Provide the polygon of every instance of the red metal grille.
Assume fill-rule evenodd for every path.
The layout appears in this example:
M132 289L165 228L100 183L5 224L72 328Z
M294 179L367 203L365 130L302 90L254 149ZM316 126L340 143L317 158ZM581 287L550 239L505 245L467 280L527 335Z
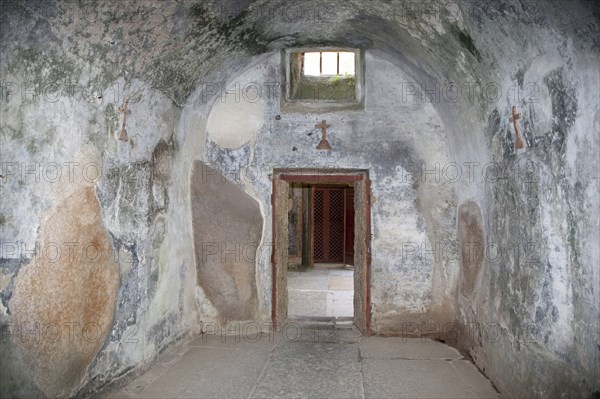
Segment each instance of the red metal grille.
M330 190L329 193L329 257L330 261L343 262L344 238L344 196L343 189L338 190Z
M344 254L344 193L343 189L337 188L315 188L314 197L314 259L317 262L343 262Z
M315 190L314 195L314 259L317 261L322 261L324 258L324 245L323 247L324 239L324 194L323 190Z

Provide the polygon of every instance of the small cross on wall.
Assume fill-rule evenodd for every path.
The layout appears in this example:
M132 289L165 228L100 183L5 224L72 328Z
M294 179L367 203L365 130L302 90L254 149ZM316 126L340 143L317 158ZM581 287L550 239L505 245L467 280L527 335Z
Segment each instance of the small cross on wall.
M314 128L320 128L322 131L322 138L320 142L317 146L316 149L323 150L331 150L332 148L330 144L328 142L326 137L327 133L327 127L328 129L331 125L326 123L326 120L322 120L321 123L316 124Z
M509 120L511 122L515 125L514 126L516 136L515 141L515 145L516 149L521 149L525 147L525 144L521 136L520 127L518 121L522 118L522 114L516 112L516 106L512 106L512 115Z
M126 99L121 107L118 108L118 111L122 114L122 118L119 133L117 138L122 141L128 142L128 137L127 132L125 128L126 124L126 115L130 114L131 112L128 108L128 103L129 99Z

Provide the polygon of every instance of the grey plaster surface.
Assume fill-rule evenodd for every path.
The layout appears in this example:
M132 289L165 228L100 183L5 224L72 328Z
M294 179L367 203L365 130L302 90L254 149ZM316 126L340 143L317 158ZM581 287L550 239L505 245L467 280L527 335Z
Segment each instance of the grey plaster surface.
M495 398L499 396L487 378L481 374L473 364L447 345L427 339L364 337L354 328L322 324L318 329L307 328L307 324L290 323L280 333L256 335L202 335L190 343L162 356L150 370L118 390L99 396L105 398L235 398L311 398L316 397L339 398L381 398L385 397L438 398Z
M81 361L63 391L67 397L87 397L126 373L138 372L182 337L198 334L205 325L236 316L245 320L269 320L272 308L272 172L277 168L368 171L372 191L370 269L371 328L377 334L394 334L407 325L429 329L457 324L462 348L508 397L595 397L600 390L600 246L598 155L600 145L599 2L591 0L553 1L516 0L490 1L323 1L270 0L146 1L0 1L0 175L0 327L34 325L39 319L25 309L50 296L57 301L70 298L67 281L81 281L95 263L77 269L58 261L21 308L17 305L26 270L43 270L34 265L46 242L57 245L64 255L87 247L87 240L61 240L68 228L54 230L51 238L42 241L47 212L78 199L75 188L92 185L100 207L101 224L108 232L120 270L119 290L111 295L115 310L98 314L114 321L99 350ZM316 45L364 50L365 111L288 113L282 107L282 49ZM261 217L260 248L235 225L235 235L195 234L217 218L212 214L189 221L198 203L190 177L195 160L205 162L257 201ZM30 367L13 336L1 342L0 397L42 397L49 373ZM74 305L75 319L62 313L48 325L73 326L80 318L98 324L89 300ZM314 124L325 118L331 126L328 136L333 151L316 151L320 137ZM522 113L521 126L527 146L516 150L512 106ZM199 273L197 262L203 245L212 252L212 268ZM60 338L75 358L82 348L70 343L71 329L64 328ZM35 361L50 369L57 357L40 352ZM71 212L69 226L87 222L86 212ZM248 96L248 88L262 88L258 101ZM463 243L475 256L463 256Z

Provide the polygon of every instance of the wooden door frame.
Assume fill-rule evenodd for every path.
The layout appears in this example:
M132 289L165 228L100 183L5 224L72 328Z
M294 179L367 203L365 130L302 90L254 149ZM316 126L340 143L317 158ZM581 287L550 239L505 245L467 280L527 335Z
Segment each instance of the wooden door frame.
M366 261L364 263L365 270L360 271L365 274L364 300L362 304L365 314L364 335L371 335L371 300L370 296L371 288L371 195L368 171L362 170L311 170L308 175L306 169L277 169L273 171L272 180L272 254L271 258L272 268L272 314L273 330L278 332L282 317L278 314L279 300L276 293L281 289L280 284L287 286L287 280L279 282L281 274L287 277L287 273L278 273L279 266L276 261L277 246L276 227L277 220L276 209L276 180L287 182L288 186L293 182L313 184L342 183L353 183L361 181L365 183L365 238ZM357 255L355 250L355 272L359 262L356 262ZM356 282L353 289L356 297ZM287 317L287 311L283 312ZM357 211L355 207L355 216ZM288 264L283 266L287 268Z
M345 187L344 190L344 243L343 248L344 246L343 262L347 265L354 265L354 248L352 245L352 263L348 263L347 250L347 234L349 230L347 224L347 208L348 200L347 202L348 191L352 189L352 203L354 200L354 185L351 187ZM352 228L352 239L353 237L352 243L354 240L354 221L353 219ZM354 210L354 203L352 206L352 213L355 219L356 216Z

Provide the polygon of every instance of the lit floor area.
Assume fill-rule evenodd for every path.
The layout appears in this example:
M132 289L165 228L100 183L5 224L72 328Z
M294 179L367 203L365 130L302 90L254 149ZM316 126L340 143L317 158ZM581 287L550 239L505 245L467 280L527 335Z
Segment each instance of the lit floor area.
M288 271L288 318L318 317L349 318L353 317L353 269L341 264L316 264L314 268L305 269L301 271Z
M296 323L292 328L285 328L286 334L244 336L201 335L187 345L182 345L164 354L150 370L136 379L130 379L122 389L99 396L105 398L497 398L498 394L490 383L469 360L464 359L458 351L444 344L426 339L362 337L356 329L349 327L345 329L305 328Z

